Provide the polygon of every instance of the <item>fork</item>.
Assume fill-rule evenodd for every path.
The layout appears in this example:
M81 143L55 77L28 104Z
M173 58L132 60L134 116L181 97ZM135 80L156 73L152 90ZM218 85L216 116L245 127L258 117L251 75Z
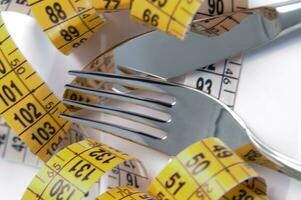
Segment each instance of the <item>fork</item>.
M191 144L207 137L218 137L227 143L230 147L235 149L244 144L252 142L258 149L264 155L280 167L281 170L291 176L301 180L301 163L290 158L278 152L262 142L254 133L248 129L246 125L237 114L220 101L200 91L193 88L161 79L145 75L145 77L96 72L74 71L70 71L69 74L79 77L110 82L137 88L128 93L110 90L103 90L67 84L66 89L100 97L105 97L110 99L106 103L100 104L94 104L76 101L69 99L64 99L63 102L69 105L79 107L88 112L80 112L72 115L60 114L61 117L70 121L92 127L123 138L149 147L169 155L172 157ZM101 117L94 117L101 112Z

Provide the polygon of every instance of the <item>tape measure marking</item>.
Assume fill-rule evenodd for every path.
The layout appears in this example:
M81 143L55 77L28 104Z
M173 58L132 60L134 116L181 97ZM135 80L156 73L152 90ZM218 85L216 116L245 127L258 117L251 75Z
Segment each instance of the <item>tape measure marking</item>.
M280 168L280 167L273 163L259 152L252 144L247 144L241 147L236 150L237 154L241 157L246 161L248 161L271 169L280 173L286 174Z
M45 167L38 173L37 177L33 180L22 199L33 198L32 194L39 194L34 199L44 198L42 199L51 199L58 194L52 191L57 187L58 182L68 182L69 186L68 194L64 194L70 197L79 199L85 195L93 184L106 172L110 170L114 167L124 162L133 158L116 150L91 140L86 140L81 142L71 145L61 151L50 159Z
M63 138L71 124L70 122L63 120L58 117L58 113L64 113L68 112L66 107L58 100L47 86L36 73L29 64L14 43L7 31L3 23L3 19L0 19L1 28L0 29L0 39L1 67L0 69L1 77L0 89L1 87L0 100L4 106L0 108L1 115L5 120L13 129L16 134L29 146L31 150L39 156L44 161L48 160L57 149L58 145L62 142Z
M217 138L208 138L192 145L184 150L169 163L152 182L149 188L149 194L139 192L138 190L127 186L122 186L108 191L97 198L99 200L114 200L129 199L133 200L152 199L166 200L189 199L210 199L214 200L221 199L267 199L266 194L266 185L263 179L228 147Z
M26 0L8 0L4 1L6 0L0 2L0 11L4 10L15 11L29 15L30 15L30 8L26 6L27 2Z
M266 194L266 188L265 183L252 168L251 168L230 149L218 139L214 138L208 138L192 145L183 151L165 167L149 187L149 193L158 199L185 199L189 198L218 199L224 195L233 197L239 196L243 189L245 195L260 199L264 199ZM23 199L51 199L56 198L71 199L80 199L88 192L90 187L106 172L125 161L133 158L114 149L91 140L87 140L73 144L67 147L51 158L43 169L37 174L24 194ZM149 195L127 187L122 187L113 189L96 199L125 199L128 197L135 199L153 199ZM125 196L124 192L125 190L129 192ZM121 190L124 194L119 194Z
M201 18L206 18L218 15L221 15L225 13L229 13L241 10L247 9L248 7L248 1L246 0L233 1L221 0L212 1L210 0L205 0L208 2L202 4L195 17L196 19Z
M217 139L209 138L192 145L182 152L160 173L155 182L150 185L149 191L153 196L158 197L158 195L176 199L195 198L202 193L205 199L218 199L220 198L236 186L247 180L259 176L256 172L248 167L239 157L234 154L235 153ZM176 178L178 185L177 189L174 184L168 184ZM173 187L167 187L171 185Z
M229 31L236 26L242 22L248 15L252 14L252 12L244 10L248 8L248 1L245 0L241 1L236 1L226 2L222 0L216 1L210 1L206 4L207 3L202 4L200 9L195 16L191 28L192 31L203 35L212 36L217 36ZM222 17L215 17L215 15L225 15Z
M101 200L105 199L106 200L128 200L139 199L150 200L154 200L154 198L147 194L142 192L135 188L125 185L113 189L96 198L97 200Z
M55 1L49 0L29 0L28 3L32 10L33 14L36 18L44 32L45 32L53 43L59 50L65 54L68 54L73 48L77 48L96 32L104 23L104 20L97 15L96 11L87 0L59 0Z
M202 91L220 100L224 103L231 108L233 108L235 104L236 96L238 88L240 76L243 60L242 56L235 56L235 57L224 60L218 63L206 66L199 69L191 73L175 78L175 81L182 83L182 84L190 86Z
M3 154L3 158L14 161L23 163L28 164L32 166L41 166L41 162L34 155L34 154L29 151L26 146L10 129L5 123L1 121L1 131L0 135L1 135L0 141L1 140L0 146L5 146L0 149ZM98 71L105 70L112 71L114 64L113 60L111 53L107 54L97 58L94 63L85 67L85 70L91 70ZM15 11L29 15L30 13L30 7L27 6L26 1L14 0L8 1L0 1L0 10ZM79 127L75 127L75 124L73 126L68 134L63 137L63 146L65 146L67 142L69 144L82 139L79 132L82 132ZM104 87L106 88L111 87L107 84L103 84L102 82L88 81L88 85L99 88ZM19 49L16 48L10 52L9 55L13 53ZM55 147L55 149L62 148L60 147ZM105 58L105 63L102 62ZM34 72L31 74L33 75L36 73ZM23 62L27 62L26 60ZM72 135L74 132L74 136ZM9 72L12 73L12 71Z
M177 2L164 0L165 1L156 1L141 0L133 2L131 11L131 15L135 20L141 21L154 27L162 31L170 34L178 38L183 39L194 15L197 11L201 4L201 0L193 0L189 1L183 0L178 0Z
M106 12L117 11L123 10L127 10L131 8L131 3L132 5L133 0L92 0L92 4L95 9Z

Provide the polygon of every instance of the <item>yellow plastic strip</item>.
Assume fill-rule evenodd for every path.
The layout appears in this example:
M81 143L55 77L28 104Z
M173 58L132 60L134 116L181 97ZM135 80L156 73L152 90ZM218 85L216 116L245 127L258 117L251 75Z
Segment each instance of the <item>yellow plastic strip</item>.
M152 182L149 187L149 195L142 192L126 186L115 188L98 197L97 200L138 199L210 199L215 200L223 198L226 199L238 199L243 197L249 199L267 199L266 194L266 185L264 180L234 152L217 138L207 138L192 145L176 156L160 173ZM73 144L61 151L47 162L46 166L37 174L27 189L22 200L43 199L82 199L94 183L105 173L111 170L116 166L124 162L133 158L114 149L91 140L87 140Z
M271 169L280 173L284 173L280 168L280 167L275 164L268 159L263 155L251 144L247 144L243 146L236 150L236 152L240 157L246 161L254 163Z
M61 151L50 159L42 170L35 177L27 189L22 199L26 200L43 199L82 199L96 181L108 171L112 170L113 168L122 163L133 158L114 149L91 140L85 140L71 145Z
M248 0L230 1L223 1L217 0L219 1L211 1L207 3L203 3L195 16L193 21L191 25L191 31L202 35L209 36L216 36L221 35L229 31L233 28L240 24L248 15L253 14L249 10L245 11L248 7ZM220 17L213 17L216 15L220 15Z
M48 36L52 42L61 52L65 54L69 54L73 48L77 48L96 32L104 23L104 20L98 16L95 9L92 6L87 0L55 0L57 1L49 0L28 0L28 3L31 8L33 14L37 20L40 25L42 29Z
M98 10L107 12L108 11L112 11L127 10L131 8L131 3L132 5L133 0L92 0L92 4L94 8Z
M0 103L1 101L0 115L29 148L43 161L47 161L57 150L71 124L70 122L62 119L57 116L61 113L69 113L67 109L59 100L29 64L15 44L6 29L1 16L0 18Z
M132 17L137 20L152 26L157 29L172 35L180 39L184 39L186 33L190 26L191 20L192 22L193 17L199 8L201 4L202 0L135 0L132 5L131 14Z
M232 196L239 195L231 190L237 187L240 187L239 191L247 187L242 183L252 179L259 179L262 184L265 185L264 180L238 156L228 147L218 139L214 138L208 138L190 146L175 157L150 185L149 189L149 193L158 199L219 199L226 195ZM263 199L266 192L265 187L262 192L263 196L257 195L256 199ZM254 196L253 193L247 194Z
M97 198L95 199L98 200L154 200L154 198L148 194L145 193L140 191L136 188L126 185L124 185L110 190L105 193Z

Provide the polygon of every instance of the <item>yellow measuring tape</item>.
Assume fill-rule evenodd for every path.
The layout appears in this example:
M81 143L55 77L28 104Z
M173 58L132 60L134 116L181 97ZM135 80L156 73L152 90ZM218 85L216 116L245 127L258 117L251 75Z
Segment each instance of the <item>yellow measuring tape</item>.
M119 199L207 199L237 199L241 198L248 199L267 199L266 194L266 185L263 179L234 152L217 138L207 138L192 145L177 155L162 171L153 181L149 187L149 195L127 186L113 189L98 197L98 199L112 200ZM23 197L24 200L43 199L80 199L84 197L95 182L107 172L111 170L118 165L133 158L107 146L92 140L86 140L71 145L61 151L52 157L31 182Z
M187 31L192 20L194 15L200 7L202 0L151 0L135 0L132 6L131 11L131 15L133 18L148 24L162 31L170 34L178 38L183 39Z
M68 1L60 0L55 1L49 0L29 0L28 2L31 7L33 13L43 30L58 49L67 55L74 48L78 47L85 41L104 24L104 20L99 17L94 9L87 0ZM131 15L136 19L152 26L160 30L173 35L179 38L183 39L194 15L202 3L200 0L179 0L175 3L174 1L163 0L155 1L140 0L133 2L131 10ZM95 9L106 10L120 10L129 8L132 1L99 1L95 0L93 1Z
M232 3L226 1L220 0L213 1L209 0L207 4L202 4L201 7L195 16L193 22L191 26L191 31L195 32L202 35L211 36L217 36L229 31L233 28L239 24L248 16L253 13L249 10L245 10L248 8L248 1L244 0L236 1L232 1ZM216 15L223 15L218 17L212 17Z
M113 11L127 10L131 8L131 3L132 5L133 0L92 0L93 7L98 10L106 12Z
M73 48L77 48L89 38L96 31L104 24L104 20L99 17L95 10L90 3L86 0L72 0L68 1L64 0L28 0L28 3L33 13L40 25L43 30L48 36L55 46L62 52L66 54L70 53Z
M72 145L62 150L51 159L47 163L43 169L37 174L35 179L32 182L24 195L23 199L82 199L89 190L92 185L107 171L111 170L116 166L128 160L133 159L129 156L119 152L106 146L90 140L86 140Z
M33 69L24 57L8 33L3 22L2 18L0 18L0 80L0 100L1 104L0 113L3 118L19 137L26 143L28 147L44 161L47 161L56 152L58 147L63 140L63 138L71 125L71 123L58 117L59 113L69 113L68 109L64 106Z
M127 185L123 185L123 186L118 187L110 190L97 198L95 199L100 200L104 200L102 199L109 200L117 200L121 199L126 200L140 199L149 200L153 200L154 198L148 194L145 193L140 191L136 188Z
M120 10L129 8L132 1L116 1L112 0L104 1L93 0L94 7L86 0L72 0L68 1L64 0L28 0L28 3L33 13L43 30L52 42L59 50L65 54L69 54L73 48L77 48L96 32L104 23L104 19L97 14L95 9L106 10ZM194 15L201 4L201 0L179 0L175 3L174 1L163 0L156 1L141 0L133 2L131 10L131 15L136 19L152 26L160 30L173 35L179 38L183 39L188 29Z
M53 93L39 77L18 49L10 36L1 20L0 44L1 48L1 100L3 104L0 111L3 118L14 131L28 146L33 152L39 156L43 161L47 161L57 150L71 124L68 122L59 118L57 114L69 112L65 106L55 97ZM33 13L43 29L55 46L64 53L69 53L72 48L76 48L89 37L91 36L93 32L103 24L103 20L97 15L95 10L88 1L84 0L69 1L61 0L54 1L50 0L29 0L28 2L31 7ZM74 98L86 98L86 101L92 101L86 96L82 97L73 93ZM10 6L11 1L6 5Z
M92 140L82 141L71 145L57 153L58 148L70 126L70 122L60 119L58 114L70 112L59 100L36 73L21 53L7 31L2 19L0 17L0 89L1 115L14 131L42 161L48 161L31 183L24 194L23 199L80 199L84 197L95 182L108 171L121 164L135 158ZM248 160L278 170L276 166L272 164L250 145L245 146L237 151L238 155L216 138L208 138L190 146L174 158L153 181L149 187L149 195L128 186L122 186L109 191L97 199L160 199L164 200L175 199L267 199L265 181L241 159ZM77 48L82 44L105 23L104 18L100 17L96 10L107 11L121 10L130 8L132 17L136 19L177 37L183 39L195 14L201 5L200 0L106 0L92 0L93 6L86 0L28 0L33 14L45 33L56 47L65 54L70 53L72 49ZM69 98L72 94L76 100L97 101L81 94L65 93ZM78 79L74 81L83 85L91 85L96 84ZM96 87L110 87L109 85L105 86L101 83ZM212 32L212 27L204 29Z

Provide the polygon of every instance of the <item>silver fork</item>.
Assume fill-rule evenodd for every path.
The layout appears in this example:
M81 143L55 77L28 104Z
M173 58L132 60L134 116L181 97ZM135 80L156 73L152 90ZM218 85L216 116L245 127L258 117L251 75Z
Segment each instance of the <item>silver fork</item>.
M216 99L198 90L180 84L169 82L165 80L145 75L145 77L96 72L70 71L70 74L78 77L106 81L137 88L128 93L109 90L102 90L74 85L66 85L66 89L97 96L111 98L106 104L94 104L76 101L68 99L63 100L64 103L81 108L86 111L88 110L89 115L80 113L69 115L61 114L61 117L68 120L102 130L109 133L138 143L172 156L177 154L186 147L195 142L204 138L213 136L221 138L224 141L232 148L237 148L242 145L252 142L264 155L275 163L285 172L291 176L301 180L301 163L295 161L271 148L265 144L252 133L241 119L229 108L224 104ZM105 113L99 118L92 117L90 113Z

